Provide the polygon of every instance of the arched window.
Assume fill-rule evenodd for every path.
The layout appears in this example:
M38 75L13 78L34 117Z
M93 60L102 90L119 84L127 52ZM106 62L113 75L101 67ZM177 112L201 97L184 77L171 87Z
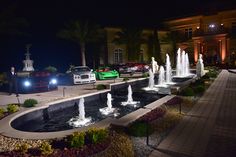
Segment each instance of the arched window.
M118 64L123 62L123 50L119 48L118 48L114 50L114 64Z

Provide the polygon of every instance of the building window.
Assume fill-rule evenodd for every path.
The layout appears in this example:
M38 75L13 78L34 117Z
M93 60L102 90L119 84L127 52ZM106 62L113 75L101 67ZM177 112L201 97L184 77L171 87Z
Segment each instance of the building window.
M187 28L189 29L185 29L185 38L189 39L192 38L192 28Z
M123 56L122 52L123 54L123 50L119 48L117 49L115 49L114 52L114 64L118 64L123 62Z

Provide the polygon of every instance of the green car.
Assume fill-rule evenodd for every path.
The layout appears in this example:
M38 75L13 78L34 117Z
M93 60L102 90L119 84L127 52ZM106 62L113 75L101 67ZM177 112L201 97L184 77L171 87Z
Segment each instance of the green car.
M119 73L115 70L110 69L110 67L99 67L95 72L96 78L100 80L112 79L117 78L119 77Z

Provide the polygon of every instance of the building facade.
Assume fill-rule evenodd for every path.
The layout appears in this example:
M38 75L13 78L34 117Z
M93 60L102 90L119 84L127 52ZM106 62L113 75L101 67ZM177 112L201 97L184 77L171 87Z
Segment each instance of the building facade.
M204 62L209 65L230 63L231 64L235 64L236 42L236 10L229 10L227 11L222 11L206 15L201 15L188 17L169 20L164 22L165 26L172 32L177 32L180 38L177 43L178 47L185 49L190 53L193 60L196 64L199 54L203 55Z
M104 59L107 58L107 63L110 64L117 64L131 62L139 62L150 63L151 61L151 57L156 53L152 51L152 47L150 45L150 38L153 36L154 32L152 29L144 29L142 32L142 38L146 39L145 40L140 46L140 50L138 50L139 52L135 54L138 54L137 60L128 60L128 58L127 45L123 44L118 44L113 41L117 37L117 33L122 31L122 29L121 28L111 27L107 27L105 28L107 45L106 44L107 50L106 55L101 56L100 61L101 64L105 63ZM157 31L158 37L160 43L160 47L162 59L164 59L165 55L165 53L169 53L173 50L172 49L171 45L164 41L163 39L166 38L168 31Z

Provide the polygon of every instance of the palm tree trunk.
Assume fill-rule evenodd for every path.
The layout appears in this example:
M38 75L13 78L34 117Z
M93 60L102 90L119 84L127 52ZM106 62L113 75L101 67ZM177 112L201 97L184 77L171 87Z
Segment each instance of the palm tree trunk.
M81 43L80 44L81 50L81 54L82 66L86 66L86 62L85 51L85 43L83 42Z

